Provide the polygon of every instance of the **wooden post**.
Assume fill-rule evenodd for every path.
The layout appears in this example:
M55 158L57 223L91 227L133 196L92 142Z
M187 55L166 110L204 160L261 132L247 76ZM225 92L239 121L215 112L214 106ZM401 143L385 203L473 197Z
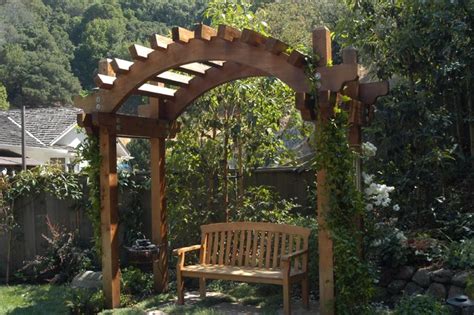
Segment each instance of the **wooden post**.
M317 212L319 229L318 234L319 258L319 283L320 305L320 311L321 315L333 315L335 312L334 289L334 272L333 249L333 242L325 224L325 217L330 210L329 205L328 193L326 185L326 170L322 169L317 172ZM324 27L316 29L313 33L313 52L320 56L319 66L324 66L332 59L332 54L330 34L327 28ZM330 109L330 91L321 91L319 97L319 111L318 115L320 124L316 123L316 128L320 129L327 121L331 112Z
M362 106L365 106L359 102L359 82L357 81L350 82L346 85L345 94L351 98L349 112L350 110L351 115L348 138L350 147L356 152L361 153L361 145L362 141L361 124ZM357 64L357 50L351 47L343 49L343 64ZM359 192L362 188L362 165L360 157L355 157L354 164L356 172L356 185Z
M100 185L101 207L101 227L102 261L103 289L107 308L115 308L120 306L120 280L119 257L118 224L118 186L117 165L116 142L116 135L112 133L107 128L99 127L99 141L101 161L100 168ZM115 76L108 59L101 59L98 64L98 73L106 75Z
M120 280L119 257L118 234L118 181L116 165L116 138L114 134L110 134L106 128L99 128L99 133L101 164L100 167L100 184L101 206L101 230L103 289L107 308L115 308L120 306Z
M168 240L167 236L168 232L166 204L165 161L165 152L166 150L164 137L150 139L151 149L151 218L152 240L153 243L161 246L159 255L153 264L154 284L154 288L155 292L160 293L168 290ZM154 98L150 98L149 104L150 108L150 117L158 119L159 113L159 99Z

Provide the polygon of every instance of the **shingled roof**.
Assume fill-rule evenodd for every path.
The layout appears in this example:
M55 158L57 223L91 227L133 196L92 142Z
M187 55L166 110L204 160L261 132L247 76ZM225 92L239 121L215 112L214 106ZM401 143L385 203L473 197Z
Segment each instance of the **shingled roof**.
M76 124L76 119L77 109L62 107L47 107L43 108L29 108L25 110L26 132L26 145L32 147L49 147L53 145L55 140L67 130ZM21 110L17 109L6 111L0 111L0 144L17 145L21 145Z

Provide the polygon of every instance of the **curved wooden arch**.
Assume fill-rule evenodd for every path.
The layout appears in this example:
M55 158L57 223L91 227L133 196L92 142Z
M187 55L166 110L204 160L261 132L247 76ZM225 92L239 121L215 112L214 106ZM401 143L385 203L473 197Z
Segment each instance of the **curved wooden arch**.
M100 111L115 112L123 102L141 86L161 73L188 64L211 60L219 60L232 61L258 70L267 75L277 77L298 92L306 92L310 90L306 75L303 67L297 67L289 63L287 55L275 55L266 50L252 46L240 41L229 41L219 38L213 38L209 41L194 38L185 45L178 42L169 45L166 51L158 50L151 52L146 60L136 60L126 75L118 75L110 90L101 92Z
M164 107L164 114L162 111L163 116L173 120L177 118L195 99L212 89L223 84L239 79L262 76L269 76L268 73L258 69L250 67L244 67L239 64L228 62L226 62L221 69L210 69L204 77L194 77L186 88L178 89L173 100L167 101Z
M98 135L101 160L100 174L103 289L108 307L117 307L120 302L120 284L118 230L118 180L116 162L116 136L149 138L151 147L151 208L152 242L161 246L160 254L153 264L155 290L159 292L167 289L168 275L167 225L165 167L166 138L176 132L174 120L198 97L210 89L233 80L258 76L271 76L280 79L296 92L296 105L305 120L316 121L316 113L321 124L326 124L341 92L352 99L348 104L350 113L349 142L354 149L359 151L361 140L361 127L367 117L366 105L374 103L377 97L388 93L388 85L383 82L360 84L358 78L357 53L350 49L344 51L342 64L327 67L332 57L330 31L326 28L318 28L313 33L313 52L320 56L318 71L320 79L317 112L313 111L316 99L307 94L311 92L305 57L295 50L288 54L288 45L250 30L241 31L222 25L216 30L204 25L198 25L194 32L179 27L172 30L173 39L154 34L150 39L152 49L134 44L129 49L134 62L120 59L104 60L99 63L99 73L95 79L99 91L84 98L75 98L75 107L81 108L87 113L78 115L79 124L89 132ZM318 219L322 224L318 234L319 250L319 276L321 307L321 314L334 314L334 277L332 241L324 223L329 206L326 196L325 170L319 170L317 176L318 200ZM123 115L115 113L126 99L133 94L150 95L149 103L140 108L146 117ZM195 76L183 75L183 72ZM346 82L346 89L341 91Z

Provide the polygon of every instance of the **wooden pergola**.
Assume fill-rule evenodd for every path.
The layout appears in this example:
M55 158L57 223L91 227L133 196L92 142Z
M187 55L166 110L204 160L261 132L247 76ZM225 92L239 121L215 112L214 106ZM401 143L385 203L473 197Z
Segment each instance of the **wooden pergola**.
M377 97L388 92L387 82L359 83L359 70L356 51L352 49L343 50L343 64L327 66L332 59L330 32L326 27L318 28L313 33L313 52L320 56L318 71L321 76L317 108L310 96L311 86L308 79L306 59L304 55L295 50L288 54L288 45L274 38L267 37L248 29L241 31L226 25L221 25L216 29L200 24L193 31L178 27L172 29L172 39L154 33L150 38L150 48L134 44L129 48L133 62L116 58L101 60L95 82L99 89L85 98L77 97L74 105L84 111L78 115L78 122L89 133L98 136L100 144L101 165L100 170L102 264L103 288L108 308L118 307L120 303L120 281L118 227L118 181L116 163L116 137L137 137L151 139L151 212L152 242L163 247L153 267L155 292L167 291L168 281L168 231L165 182L165 141L167 137L174 136L178 130L176 120L195 99L213 88L230 81L251 77L267 76L276 77L292 88L296 94L296 106L305 121L315 121L319 115L323 124L331 116L334 105L341 93L351 97L349 104L350 120L349 141L355 150L360 150L361 140L361 126L369 120L373 113L373 106ZM325 215L329 210L325 184L325 170L320 170L317 175L319 238L319 283L322 314L334 314L334 287L333 244L324 223ZM119 107L132 95L144 95L149 97L149 103L138 107L136 116L118 114ZM360 172L360 160L355 164Z

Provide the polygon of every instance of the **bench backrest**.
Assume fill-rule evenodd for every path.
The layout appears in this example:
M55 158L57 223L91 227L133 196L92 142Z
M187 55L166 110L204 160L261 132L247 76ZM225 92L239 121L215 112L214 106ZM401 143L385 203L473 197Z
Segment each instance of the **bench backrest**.
M300 250L307 249L310 229L301 227L283 224L244 222L235 222L231 223L221 223L205 225L201 226L202 236L201 244L202 246L200 260L202 264L256 267L270 269L279 269L281 265L280 262L280 257L294 252ZM293 269L305 271L306 265L306 261L298 259L291 264Z

